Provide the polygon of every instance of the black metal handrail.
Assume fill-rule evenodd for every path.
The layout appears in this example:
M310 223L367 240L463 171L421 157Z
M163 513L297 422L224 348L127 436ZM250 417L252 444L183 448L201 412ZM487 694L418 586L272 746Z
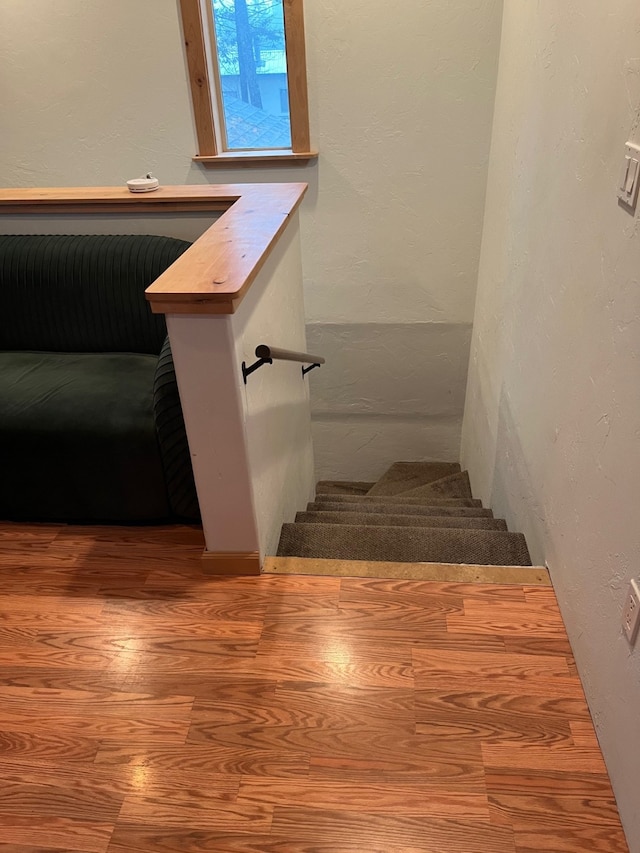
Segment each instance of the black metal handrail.
M266 364L272 364L274 360L292 361L311 365L308 367L302 367L302 376L325 363L325 358L307 353L292 351L281 349L264 344L261 344L256 347L255 354L258 360L248 367L246 366L246 362L242 361L242 372L244 382L246 386L248 376L255 371Z

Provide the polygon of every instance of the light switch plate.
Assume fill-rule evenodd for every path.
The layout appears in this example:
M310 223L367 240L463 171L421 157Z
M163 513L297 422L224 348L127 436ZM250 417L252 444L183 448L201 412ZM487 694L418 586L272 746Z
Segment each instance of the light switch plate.
M638 188L640 184L640 146L634 143L628 142L625 147L625 154L618 183L618 199L627 207L631 209L635 208L638 194Z

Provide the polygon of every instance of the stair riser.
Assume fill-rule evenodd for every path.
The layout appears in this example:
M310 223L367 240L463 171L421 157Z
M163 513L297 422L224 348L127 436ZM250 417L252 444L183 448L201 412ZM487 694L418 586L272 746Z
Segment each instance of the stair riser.
M468 473L465 471L436 481L432 483L403 491L399 496L406 497L435 498L472 498L472 493Z
M502 519L462 516L454 517L407 515L389 515L388 514L310 511L297 513L295 523L336 524L361 525L370 526L422 527L464 529L481 529L507 531L506 522Z
M375 484L371 482L345 481L319 481L316 485L316 493L331 495L335 494L348 495L365 495Z
M391 506L398 504L424 505L435 506L455 506L482 507L481 500L470 498L429 498L394 496L388 497L364 495L341 495L335 494L329 495L323 494L319 494L315 498L316 502L327 501L345 503L363 503L380 504Z
M460 465L456 463L399 462L392 465L371 489L371 494L384 495L394 495L413 488L426 485L442 478L460 472Z
M313 557L327 559L402 562L427 562L460 563L476 565L531 565L524 537L520 534L497 531L419 528L413 527L367 527L365 531L358 526L325 524L284 524L277 556Z
M492 510L479 507L465 507L438 505L430 506L411 504L404 505L400 504L391 505L376 503L355 503L321 502L317 501L307 505L307 512L320 511L328 511L351 512L385 515L389 514L400 515L448 516L457 517L476 517L493 518Z

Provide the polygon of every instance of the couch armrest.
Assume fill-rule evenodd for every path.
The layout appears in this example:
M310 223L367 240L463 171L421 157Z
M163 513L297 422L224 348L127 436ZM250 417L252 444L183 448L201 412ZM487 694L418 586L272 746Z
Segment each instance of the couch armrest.
M173 514L185 520L196 521L200 520L200 514L193 474L191 460L178 389L169 339L166 337L159 356L154 380L153 401L156 430L164 471L169 503Z

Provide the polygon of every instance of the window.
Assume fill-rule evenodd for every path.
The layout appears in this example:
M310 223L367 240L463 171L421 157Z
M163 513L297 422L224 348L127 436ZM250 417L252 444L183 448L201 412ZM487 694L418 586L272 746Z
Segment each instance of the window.
M303 11L302 0L180 0L181 11L198 141L198 153L195 159L211 165L222 164L232 161L310 159L318 154L310 147L306 77Z

